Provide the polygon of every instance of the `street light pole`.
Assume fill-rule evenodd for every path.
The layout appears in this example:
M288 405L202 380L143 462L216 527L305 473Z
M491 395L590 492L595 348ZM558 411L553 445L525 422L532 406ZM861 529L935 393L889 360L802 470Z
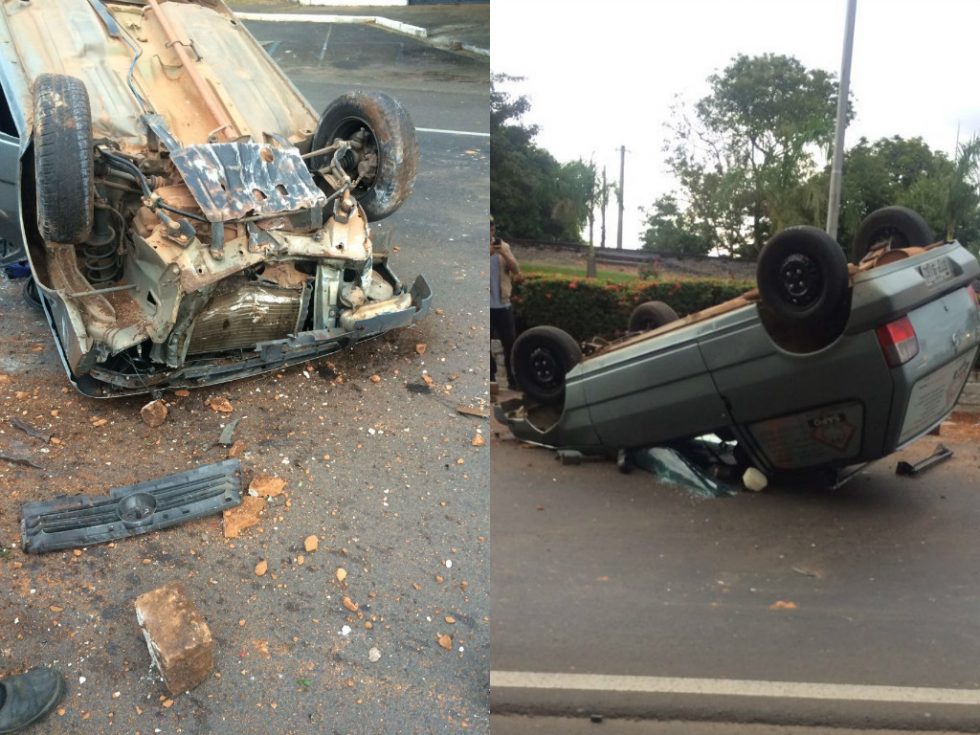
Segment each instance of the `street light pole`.
M835 132L835 139L831 171L826 230L831 237L836 238L838 227L842 174L844 136L847 123L847 107L849 92L850 74L857 0L847 0L844 46L843 50Z
M622 249L623 211L624 213L624 177L625 155L625 145L621 145L620 150L620 172L618 196L618 218L617 241L617 249Z

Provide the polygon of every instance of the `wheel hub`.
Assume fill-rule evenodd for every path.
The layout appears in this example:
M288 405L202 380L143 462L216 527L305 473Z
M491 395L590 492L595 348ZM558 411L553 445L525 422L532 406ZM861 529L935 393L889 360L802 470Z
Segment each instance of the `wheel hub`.
M559 375L559 367L558 362L554 355L549 351L543 348L537 348L531 354L530 359L531 371L536 383L541 386L545 387L554 386Z
M780 286L786 300L797 306L807 306L818 299L823 285L823 280L819 267L815 261L806 255L802 254L793 254L785 259L780 268Z

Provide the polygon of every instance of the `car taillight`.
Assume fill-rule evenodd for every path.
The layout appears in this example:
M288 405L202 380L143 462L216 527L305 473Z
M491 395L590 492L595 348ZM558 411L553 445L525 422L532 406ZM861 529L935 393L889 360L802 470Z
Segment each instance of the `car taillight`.
M969 294L973 301L975 306L980 307L980 300L975 290L971 284L967 286Z
M889 367L897 367L907 362L916 356L919 350L918 341L913 327L907 316L877 328L876 334Z

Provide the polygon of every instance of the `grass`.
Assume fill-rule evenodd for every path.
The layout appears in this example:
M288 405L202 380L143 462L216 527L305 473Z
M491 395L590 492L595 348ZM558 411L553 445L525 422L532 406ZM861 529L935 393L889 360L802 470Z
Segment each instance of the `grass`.
M580 266L549 263L537 263L533 262L521 262L521 269L523 273L574 278L586 278L586 269L584 264ZM616 283L633 283L641 279L634 273L627 273L616 271L597 269L597 280Z

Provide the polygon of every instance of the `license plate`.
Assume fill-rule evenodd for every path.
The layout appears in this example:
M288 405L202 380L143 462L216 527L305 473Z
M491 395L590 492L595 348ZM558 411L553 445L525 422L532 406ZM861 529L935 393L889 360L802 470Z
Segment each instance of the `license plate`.
M918 268L920 274L924 279L930 288L953 277L953 269L950 262L947 258L943 257L925 263Z

